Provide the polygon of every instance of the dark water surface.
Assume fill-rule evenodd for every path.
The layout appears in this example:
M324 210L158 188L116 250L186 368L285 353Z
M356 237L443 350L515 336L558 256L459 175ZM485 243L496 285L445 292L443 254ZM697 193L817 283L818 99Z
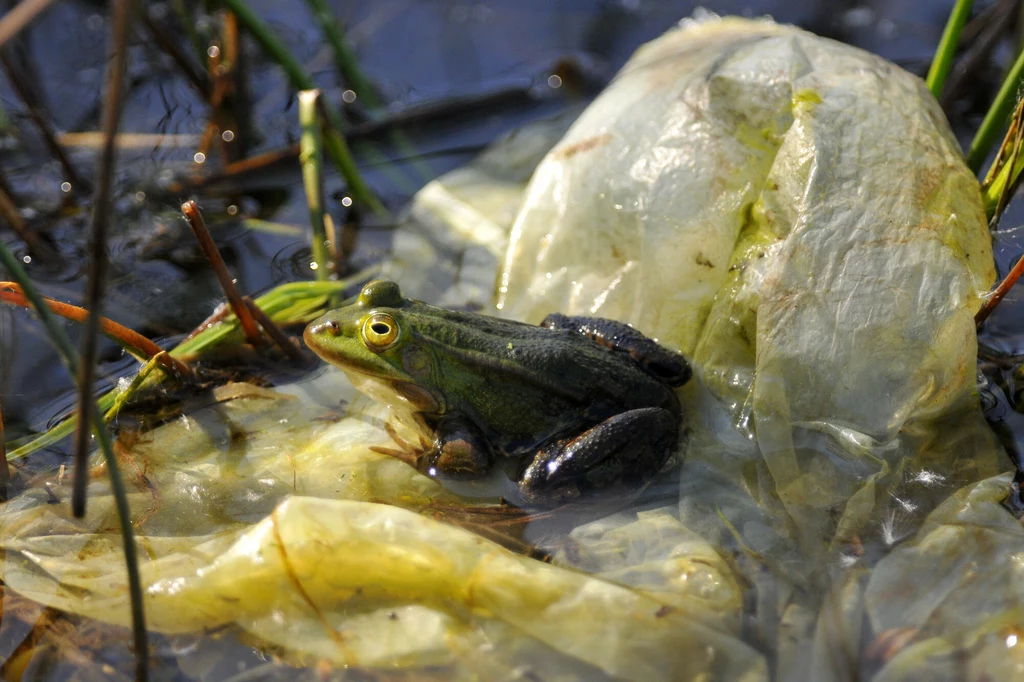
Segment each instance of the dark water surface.
M369 181L396 210L425 182L465 161L502 132L593 93L640 44L660 34L701 5L693 2L588 0L481 2L378 0L374 2L333 2L337 17L346 25L361 66L397 109L457 96L494 95L497 103L404 128L402 145L376 139L355 147ZM156 337L185 333L209 313L221 295L177 214L178 203L193 194L161 191L172 177L194 170L195 143L142 147L121 154L117 188L119 213L112 238L112 270L106 309L120 322ZM59 131L96 131L108 21L103 8L91 2L55 3L22 37L17 48ZM767 15L874 51L917 73L925 72L951 1L876 0L869 3L777 0L762 2L711 2L702 5L720 14ZM80 197L70 217L57 217L54 209L63 200L61 168L51 158L7 81L0 82L0 99L9 121L0 164L41 230L51 233L67 260L56 268L30 263L29 270L50 295L73 303L82 300L87 195ZM263 202L245 198L240 212L299 227L302 234L274 235L223 224L214 230L242 290L255 293L281 282L305 276L308 219L296 164L281 164L243 182L245 190L263 189ZM0 309L0 393L9 430L41 429L68 401L69 382L56 357L23 311ZM130 56L131 89L126 102L122 131L183 136L200 136L207 121L207 105L140 26ZM246 43L251 70L252 116L257 140L252 153L275 149L298 140L297 106L281 70L265 59L255 44ZM336 102L339 86L330 51L303 2L251 2ZM550 88L548 74L561 62L573 63L585 77L584 93ZM177 262L151 258L143 247L158 224L169 230ZM386 229L364 231L355 262L371 262L389 242ZM230 205L222 192L194 194L209 215ZM96 152L76 148L72 157L85 176L92 176ZM329 209L338 217L341 183L328 177ZM967 139L978 113L956 122ZM112 362L103 372L124 372L131 363ZM149 10L156 15L171 12L166 4L154 3ZM220 160L213 157L203 165L212 173ZM104 358L117 358L118 350L109 345ZM18 247L9 231L4 238ZM186 269L181 260L198 263Z

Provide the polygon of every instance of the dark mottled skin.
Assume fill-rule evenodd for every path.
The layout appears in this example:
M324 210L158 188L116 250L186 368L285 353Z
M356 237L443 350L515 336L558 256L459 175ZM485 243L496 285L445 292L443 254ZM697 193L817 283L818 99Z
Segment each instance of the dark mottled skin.
M634 488L658 472L673 452L679 439L681 409L673 388L688 380L691 369L681 355L666 349L624 324L606 320L552 315L540 327L471 313L451 311L402 298L396 284L380 281L367 284L357 304L330 312L310 325L304 337L312 350L351 373L373 377L413 403L420 419L434 437L434 448L423 457L420 467L432 474L469 477L484 474L496 456L531 457L520 474L519 487L527 501L550 505L620 481ZM360 333L366 320L381 313L391 317L401 333L387 349L373 348Z

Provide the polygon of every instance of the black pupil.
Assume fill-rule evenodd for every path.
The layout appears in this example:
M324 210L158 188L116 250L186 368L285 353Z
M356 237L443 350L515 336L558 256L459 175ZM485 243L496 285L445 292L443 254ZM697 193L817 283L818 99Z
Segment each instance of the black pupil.
M375 322L370 326L373 332L379 335L385 335L390 332L390 328L387 324L380 322Z

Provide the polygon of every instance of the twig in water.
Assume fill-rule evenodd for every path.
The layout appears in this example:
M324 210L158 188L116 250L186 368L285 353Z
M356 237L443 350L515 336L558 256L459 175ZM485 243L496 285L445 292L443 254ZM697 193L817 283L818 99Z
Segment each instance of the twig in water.
M304 359L301 352L291 341L287 334L268 316L254 303L250 297L244 295L243 300L250 311L261 327L281 350L294 362L300 362Z
M148 359L160 356L160 364L173 375L181 379L194 378L191 368L182 361L164 353L163 349L144 336L105 317L100 317L100 329L105 334L134 355ZM54 314L79 323L85 323L91 315L86 309L44 297L42 299ZM26 308L32 308L31 304L18 284L13 282L0 282L0 301Z
M148 663L149 655L142 597L141 581L138 569L138 562L127 496L110 439L91 393L88 397L94 432L107 465L108 474L122 533L123 550L125 555L132 620L132 628L136 659L136 682L146 682L148 678ZM23 289L72 376L79 375L80 361L69 339L53 317L17 260L7 247L0 240L0 262Z
M325 37L331 45L336 64L344 82L369 109L378 108L381 103L376 91L357 64L354 53L345 40L340 26L331 13L331 9L326 0L306 0Z
M312 78L266 25L250 8L243 0L223 0L223 4L235 14L240 22L271 57L275 61L283 68L295 90L313 90L316 86ZM323 120L328 125L323 147L347 182L354 198L376 213L387 214L387 210L363 180L341 133L342 127L336 113L321 107L325 113Z
M969 45L964 56L951 72L939 100L943 109L947 111L969 83L973 82L996 46L1009 28L1015 15L1015 8L1020 0L999 0L982 11L978 16L965 26L961 36L961 42Z
M977 313L975 317L975 323L979 326L984 323L994 310L1024 273L1024 256L1022 256L1003 280L999 284L982 306Z
M51 4L54 0L23 0L5 14L0 21L0 47L21 30Z
M57 141L56 134L47 117L41 102L39 102L33 89L30 84L26 82L20 70L16 68L6 50L0 50L0 61L13 87L25 105L31 118L38 129L46 145L54 157L58 160L62 167L67 180L72 186L72 191L80 193L86 193L90 190L90 186L78 172L63 148Z
M208 259L232 309L238 319L244 334L248 342L255 346L263 345L263 341L256 323L249 310L245 305L207 228L197 205L192 199L181 205L181 210L188 221L200 245Z
M205 99L209 99L212 87L209 77L196 62L194 57L181 49L179 40L174 36L160 23L155 19L149 11L145 10L141 12L142 21L152 36L156 45L168 55L197 90Z
M328 280L334 268L327 250L327 240L323 202L323 186L321 170L322 161L318 105L321 91L314 89L299 92L298 97L301 132L299 157L302 170L303 182L309 211L312 230L312 252L315 280Z
M6 501L8 492L7 488L9 483L10 477L5 442L5 433L2 412L2 407L0 407L0 500Z
M133 9L131 0L116 0L113 10L103 124L106 141L101 153L97 185L90 228L89 253L85 307L91 313L86 321L80 365L78 410L80 417L76 435L75 464L73 469L72 510L75 517L82 518L85 514L86 506L87 466L90 441L89 435L92 413L88 406L94 405L92 393L95 375L102 302L106 278L107 262L106 232L110 216L111 192L115 159L115 137L120 119L128 49L128 34L130 29Z
M24 241L31 253L51 262L59 260L58 254L37 235L28 228L15 203L11 196L0 185L0 217L7 221L8 225L17 236Z
M252 125L251 116L253 109L247 76L247 63L237 15L230 11L223 11L223 63L227 70L225 77L229 82L225 94L223 106L225 116L222 122L222 141L225 161L232 161L244 157L252 144Z

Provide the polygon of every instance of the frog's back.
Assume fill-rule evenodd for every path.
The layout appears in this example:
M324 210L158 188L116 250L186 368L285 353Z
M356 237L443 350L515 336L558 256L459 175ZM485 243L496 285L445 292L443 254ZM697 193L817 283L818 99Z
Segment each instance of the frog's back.
M418 305L404 311L420 342L436 356L441 376L435 378L449 402L447 408L467 415L489 434L493 443L507 454L517 454L563 433L570 433L624 411L644 407L663 407L679 413L678 401L672 389L642 369L626 355L612 351L571 329L550 329L497 318L424 306L420 311Z

